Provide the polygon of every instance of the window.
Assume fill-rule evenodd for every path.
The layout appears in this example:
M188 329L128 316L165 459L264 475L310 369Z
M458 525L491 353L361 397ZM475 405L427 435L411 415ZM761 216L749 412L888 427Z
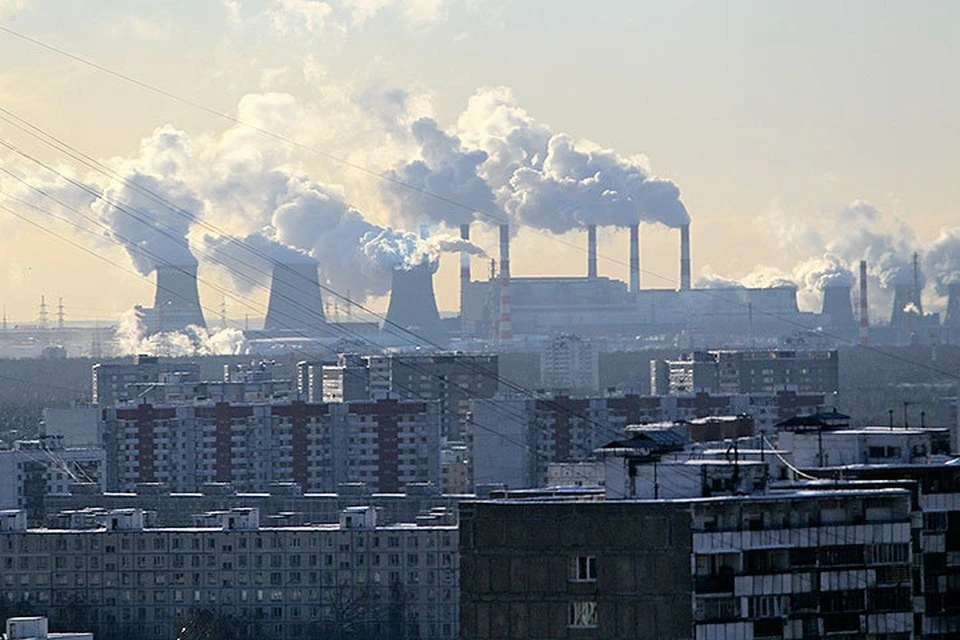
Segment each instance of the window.
M571 558L569 580L574 581L596 581L596 556L575 556Z
M592 628L597 626L597 610L595 601L575 601L570 603L568 625L569 627L582 628Z

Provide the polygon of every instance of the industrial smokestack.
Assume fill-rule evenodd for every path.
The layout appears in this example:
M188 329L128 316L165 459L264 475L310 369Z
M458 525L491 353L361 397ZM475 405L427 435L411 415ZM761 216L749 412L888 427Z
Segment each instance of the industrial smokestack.
M460 251L460 302L461 332L467 335L469 327L465 327L465 311L466 293L471 280L471 273L470 254L466 251ZM470 235L470 224L460 224L460 236L462 240L469 241Z
M853 330L856 326L851 297L851 287L847 285L835 285L823 287L823 300L822 315L826 317L831 327L836 330Z
M276 263L273 269L268 306L263 329L269 331L288 331L315 334L324 327L325 321L318 275L318 265L313 259L295 263Z
M509 287L510 281L509 238L509 225L504 224L499 226L500 238L500 307L499 330L499 339L501 343L509 342L512 338L511 308Z
M689 222L680 227L680 290L689 290L691 287L691 266L690 249Z
M413 344L442 344L446 342L446 335L441 322L435 298L433 283L433 268L427 264L408 269L393 269L391 294L383 330Z
M587 262L587 277L593 279L597 278L597 226L592 224L587 226L588 239Z
M197 264L163 265L156 267L156 290L152 317L148 317L146 322L148 333L156 333L162 331L179 331L191 325L206 327L199 299L197 280Z
M860 331L859 340L861 345L865 346L869 344L868 330L869 326L868 299L867 268L867 264L866 260L861 260L859 265L860 291L860 299L859 303L860 317Z
M630 225L629 271L629 285L631 293L637 293L640 289L640 261L639 238L639 224Z
M956 283L952 283L948 285L948 297L947 306L945 312L944 325L952 327L960 327L960 282Z

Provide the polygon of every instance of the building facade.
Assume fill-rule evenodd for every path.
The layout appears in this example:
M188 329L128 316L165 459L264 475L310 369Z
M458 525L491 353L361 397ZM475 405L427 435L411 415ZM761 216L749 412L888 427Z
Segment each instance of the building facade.
M0 595L7 606L43 611L57 627L82 625L103 640L165 640L209 624L208 635L279 639L325 637L451 639L458 635L458 529L439 517L416 524L378 526L373 508L360 507L344 511L337 525L261 528L256 508L214 513L198 518L196 526L184 528L154 528L145 524L143 512L134 509L66 514L60 528L28 529L21 512L0 512Z

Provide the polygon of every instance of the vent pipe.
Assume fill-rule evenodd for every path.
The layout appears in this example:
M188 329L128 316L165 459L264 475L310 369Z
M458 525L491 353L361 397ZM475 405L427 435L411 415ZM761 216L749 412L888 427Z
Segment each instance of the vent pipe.
M631 293L637 293L640 289L640 262L639 239L639 224L630 225L629 269L629 285Z
M499 226L500 238L500 307L499 330L499 339L501 343L509 342L512 338L511 308L509 287L510 283L509 236L509 225L504 224Z
M867 266L866 260L861 260L859 265L860 291L860 298L859 302L860 318L859 341L861 345L865 346L869 344L868 332L869 326L868 301Z
M587 226L588 239L587 262L587 277L593 279L597 278L597 226L592 224Z
M680 227L680 290L689 290L691 287L691 268L690 247L689 222Z

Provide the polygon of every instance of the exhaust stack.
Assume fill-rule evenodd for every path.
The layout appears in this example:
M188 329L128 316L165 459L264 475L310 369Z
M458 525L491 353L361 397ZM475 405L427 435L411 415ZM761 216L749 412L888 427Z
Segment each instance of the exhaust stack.
M597 226L592 224L587 226L588 239L587 262L587 278L594 279L598 277L597 265Z
M859 266L859 278L860 294L859 305L860 317L859 340L860 345L865 346L869 344L868 332L869 328L868 299L867 268L867 264L866 260L861 260Z
M691 265L690 248L689 223L680 226L680 291L689 290L691 287Z
M499 226L500 240L500 307L499 330L499 341L503 343L510 342L512 338L511 310L509 289L510 281L509 236L509 225L504 224Z
M304 260L303 262L279 263L274 264L267 311L263 327L265 331L282 331L315 334L324 327L326 322L323 307L318 275L318 263L312 260Z
M629 271L629 291L636 294L640 289L640 261L639 238L639 224L630 225Z
M460 306L461 330L463 334L468 333L465 321L466 293L471 280L471 273L470 254L465 251L460 251ZM470 224L460 224L460 236L464 241L469 240L470 236Z

